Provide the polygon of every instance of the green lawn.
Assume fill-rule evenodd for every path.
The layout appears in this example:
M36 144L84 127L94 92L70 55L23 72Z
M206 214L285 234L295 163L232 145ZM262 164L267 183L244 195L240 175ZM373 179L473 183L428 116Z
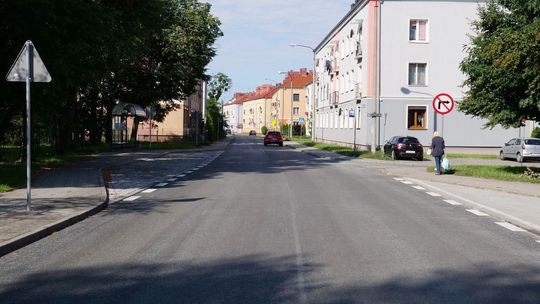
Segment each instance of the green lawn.
M447 155L450 159L455 158L465 158L484 159L498 159L499 157L498 155L482 154L474 154L454 153L448 153Z
M0 163L0 192L4 192L9 191L13 189L26 183L26 166L23 164L4 164Z
M333 144L329 144L317 142L313 142L310 138L302 137L293 137L292 140L297 142L303 145L316 148L322 150L334 152L339 154L348 156L353 157L357 157L373 159L390 160L392 159L381 152L383 151L379 151L374 154L369 151L362 150L362 151L357 150L355 151L351 148Z
M532 178L524 175L525 170L526 172L526 167L497 166L468 165L458 165L452 167L451 173L460 176L467 176L484 178L489 179L493 179L507 181L525 182L534 183L540 183L540 178ZM540 173L540 168L530 168L536 173ZM430 167L426 170L433 173L434 167Z

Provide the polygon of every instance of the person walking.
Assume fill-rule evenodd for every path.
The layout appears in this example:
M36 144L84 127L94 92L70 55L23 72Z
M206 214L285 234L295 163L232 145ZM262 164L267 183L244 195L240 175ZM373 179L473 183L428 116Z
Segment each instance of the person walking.
M436 130L433 135L433 136L431 144L432 155L434 158L436 171L437 171L436 175L440 175L442 174L441 161L444 154L445 144L443 137L439 136L439 134Z

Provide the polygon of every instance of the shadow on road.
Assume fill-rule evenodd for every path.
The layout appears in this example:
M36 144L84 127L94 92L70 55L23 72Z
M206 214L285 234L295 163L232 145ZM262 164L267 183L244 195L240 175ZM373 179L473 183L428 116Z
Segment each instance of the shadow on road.
M236 258L198 263L172 263L134 264L68 269L59 269L53 272L33 273L16 281L0 284L0 298L10 303L198 303L206 304L227 303L300 303L298 277L300 271L305 279L304 290L308 303L489 303L537 303L540 296L540 268L526 265L473 265L464 271L442 270L427 274L419 278L403 276L376 283L361 282L348 286L337 286L319 281L313 277L324 267L320 265L309 265L297 266L295 256L271 257L260 255L250 255Z

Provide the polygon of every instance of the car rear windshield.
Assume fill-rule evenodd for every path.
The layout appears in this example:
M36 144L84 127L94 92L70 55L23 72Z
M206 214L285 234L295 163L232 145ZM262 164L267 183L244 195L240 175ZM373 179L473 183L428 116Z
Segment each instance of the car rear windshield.
M403 137L398 139L398 143L419 143L418 139L413 137Z
M280 132L276 131L270 131L266 134L269 135L280 135Z
M540 145L540 139L528 139L524 140L525 144L528 145Z

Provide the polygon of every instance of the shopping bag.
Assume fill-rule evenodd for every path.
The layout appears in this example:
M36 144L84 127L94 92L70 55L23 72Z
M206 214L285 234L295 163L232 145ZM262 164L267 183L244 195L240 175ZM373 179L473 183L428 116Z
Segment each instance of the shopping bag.
M441 166L445 171L449 171L451 167L451 165L449 159L446 157L444 157L442 161Z

